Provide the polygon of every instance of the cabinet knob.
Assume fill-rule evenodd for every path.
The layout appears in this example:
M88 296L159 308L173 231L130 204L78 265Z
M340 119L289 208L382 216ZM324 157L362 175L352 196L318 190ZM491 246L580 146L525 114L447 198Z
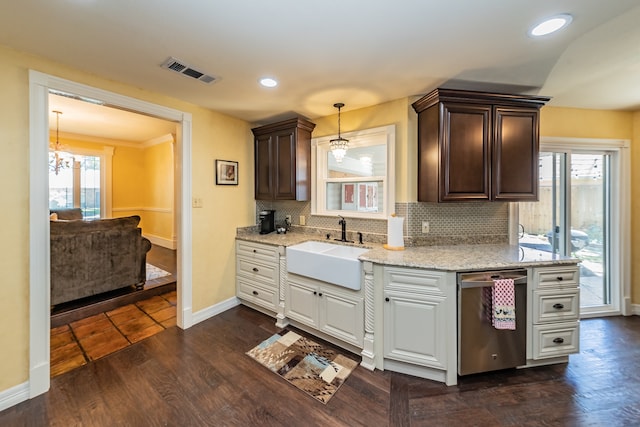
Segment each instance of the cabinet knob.
M252 295L256 295L257 297L258 293L255 289L252 293L254 294Z
M562 276L558 276L557 279L558 281L562 281L563 279L563 277Z
M390 300L387 296L385 299L386 302L389 302Z
M564 308L564 305L560 303L557 303L553 305L553 306L554 309L558 309L559 310Z
M253 249L253 253L257 253L257 250L255 249Z
M314 291L313 294L316 295L317 295L317 291Z
M318 295L319 297L323 297L321 296L324 294L320 293Z
M258 272L260 270L256 267L255 266L252 270L255 272Z
M554 344L555 343L558 344L562 344L564 341L564 339L560 337L553 339Z

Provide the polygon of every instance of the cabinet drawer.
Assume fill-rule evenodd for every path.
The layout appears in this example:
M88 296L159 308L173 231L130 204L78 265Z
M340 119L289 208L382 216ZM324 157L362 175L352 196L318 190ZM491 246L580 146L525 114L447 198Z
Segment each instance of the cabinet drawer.
M277 289L270 288L238 276L237 281L237 289L238 297L247 301L267 308L273 311L277 311L278 301L279 303L278 293Z
M534 270L534 282L538 288L547 288L551 287L555 288L564 287L577 287L579 283L579 276L577 267L570 267L544 268Z
M578 320L579 316L579 291L576 287L572 289L552 290L545 289L533 291L533 323L537 323Z
M545 325L533 325L533 359L542 359L563 356L579 352L579 322L566 322L564 323L557 323Z
M279 251L278 246L274 246L244 241L236 241L236 252L237 256L241 256L250 259L257 260L269 263L273 263L277 264L279 261Z
M278 268L275 266L257 262L241 257L237 257L237 275L241 275L246 277L265 281L275 286L276 286L278 279Z
M393 268L388 267L384 269L384 286L385 290L392 290L408 292L415 294L442 295L446 294L446 285L445 274L441 274L434 272L426 272L423 270L413 270L405 268Z

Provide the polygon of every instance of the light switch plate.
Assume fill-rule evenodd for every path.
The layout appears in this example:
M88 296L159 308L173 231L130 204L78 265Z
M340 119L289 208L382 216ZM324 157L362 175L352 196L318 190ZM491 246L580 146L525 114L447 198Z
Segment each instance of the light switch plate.
M422 233L425 234L429 233L430 230L429 223L428 221L422 221Z

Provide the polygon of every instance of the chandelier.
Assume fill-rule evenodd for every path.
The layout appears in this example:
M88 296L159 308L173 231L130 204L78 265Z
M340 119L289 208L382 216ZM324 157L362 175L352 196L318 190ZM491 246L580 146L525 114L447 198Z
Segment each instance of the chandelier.
M340 111L343 106L344 108L344 103L335 103L333 106L338 109L338 138L332 139L330 141L330 148L335 158L336 162L341 163L345 155L348 148L348 140L341 137L340 128Z
M55 142L50 142L49 147L49 170L54 172L57 176L62 168L63 169L70 167L72 160L71 154L64 151L64 147L59 140L59 116L63 112L55 110L52 112L56 114L56 138Z

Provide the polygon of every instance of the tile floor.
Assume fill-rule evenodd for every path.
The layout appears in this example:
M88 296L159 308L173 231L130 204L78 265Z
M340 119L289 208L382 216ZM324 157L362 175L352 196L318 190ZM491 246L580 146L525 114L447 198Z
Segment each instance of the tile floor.
M51 329L51 378L100 358L126 347L131 344L153 335L176 324L176 308L177 298L176 291L171 292L144 300Z

